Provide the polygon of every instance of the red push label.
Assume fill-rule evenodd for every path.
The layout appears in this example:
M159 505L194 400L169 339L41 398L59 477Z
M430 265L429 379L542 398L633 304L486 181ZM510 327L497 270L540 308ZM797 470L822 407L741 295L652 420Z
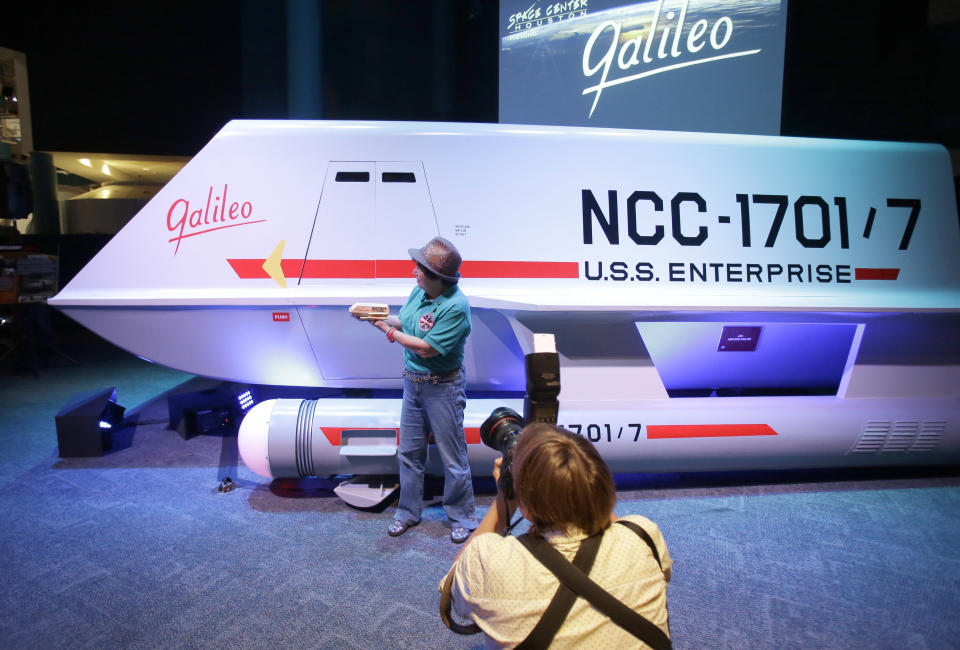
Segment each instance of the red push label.
M273 312L273 322L290 322L290 316L289 312Z

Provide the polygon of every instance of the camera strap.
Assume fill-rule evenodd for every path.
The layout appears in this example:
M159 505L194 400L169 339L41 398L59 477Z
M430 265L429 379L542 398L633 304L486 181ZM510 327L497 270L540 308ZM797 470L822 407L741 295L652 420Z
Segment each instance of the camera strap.
M673 647L669 637L658 627L625 605L589 578L588 574L596 558L602 538L603 531L584 539L571 564L544 539L526 534L516 537L527 550L559 579L561 584L538 623L531 632L517 648L530 649L547 648L550 644L569 613L577 597L582 597L620 626L655 650L667 650ZM461 635L471 635L482 631L475 623L461 624L452 619L452 585L454 571L450 571L441 589L440 610L442 620L449 629ZM629 521L619 520L615 522L625 526L641 538L648 546L659 565L661 561L653 540L643 528Z
M480 628L474 623L461 624L454 620L452 614L452 584L455 571L451 569L446 578L441 589L440 608L441 619L447 628L456 633L462 635L471 635L481 632Z
M446 627L457 634L470 635L480 632L480 628L474 623L461 624L454 620L452 614L452 586L454 570L450 570L441 588L440 609L441 618ZM522 516L518 516L513 522L509 523L502 534L506 537L514 527L522 520ZM510 522L511 515L509 502L504 501L506 521ZM493 507L498 507L497 503L501 500L499 495ZM498 480L498 490L500 489Z
M531 554L560 578L560 585L540 620L527 637L517 646L518 650L547 648L570 612L577 598L577 594L565 583L562 576L555 571L543 560L541 545L550 546L543 538L524 534L517 538ZM574 558L572 565L585 575L589 573L596 558L602 537L602 532L586 538L581 544ZM561 556L562 561L569 563Z
M561 582L557 591L535 628L517 648L532 649L548 647L560 626L566 618L578 595ZM461 624L454 621L451 614L452 604L452 592L453 571L450 571L442 586L440 607L442 620L449 629L461 635L476 634L480 629L475 623ZM602 531L584 540L575 556L573 565L585 573L589 573L599 549ZM530 550L526 540L530 535L522 535L516 538ZM536 558L536 553L532 551Z
M560 580L561 584L540 621L518 648L547 648L564 621L577 597L582 597L620 626L655 650L666 650L672 648L671 640L661 629L614 597L587 576L599 548L603 533L598 533L584 540L572 563L542 538L527 534L519 536L518 540L547 568ZM633 523L621 520L617 522L626 526L638 535L650 548L659 565L660 558L652 539L642 528Z

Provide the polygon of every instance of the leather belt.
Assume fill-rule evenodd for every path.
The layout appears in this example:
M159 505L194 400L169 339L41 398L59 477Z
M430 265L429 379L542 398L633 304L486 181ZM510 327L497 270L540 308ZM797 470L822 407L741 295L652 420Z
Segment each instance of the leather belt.
M444 373L432 373L414 372L404 369L403 372L404 377L415 383L430 383L435 384L444 383L453 380L461 371L461 367Z

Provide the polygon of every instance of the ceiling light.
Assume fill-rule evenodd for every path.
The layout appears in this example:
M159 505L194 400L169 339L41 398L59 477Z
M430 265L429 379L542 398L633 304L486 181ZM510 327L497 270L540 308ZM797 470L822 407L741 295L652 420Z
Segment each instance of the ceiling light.
M110 169L106 163L104 163L101 168L101 172L106 175L110 176L111 174Z
M79 158L79 163L83 165L88 167L92 167L91 161L87 158L81 158L80 160Z

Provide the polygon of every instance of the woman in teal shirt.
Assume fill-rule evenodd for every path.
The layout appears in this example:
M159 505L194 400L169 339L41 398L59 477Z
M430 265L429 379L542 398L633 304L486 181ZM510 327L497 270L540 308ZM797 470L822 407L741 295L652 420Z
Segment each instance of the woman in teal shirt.
M458 285L461 256L452 243L437 236L420 249L409 249L410 256L417 263L414 272L417 284L397 316L370 322L385 333L388 339L404 347L403 394L398 453L400 496L395 517L388 530L389 535L398 536L419 523L422 509L424 468L427 456L428 436L432 434L444 466L443 506L452 526L451 541L461 544L477 526L472 484L463 425L463 415L465 404L465 378L462 366L465 342L471 330L470 306Z

